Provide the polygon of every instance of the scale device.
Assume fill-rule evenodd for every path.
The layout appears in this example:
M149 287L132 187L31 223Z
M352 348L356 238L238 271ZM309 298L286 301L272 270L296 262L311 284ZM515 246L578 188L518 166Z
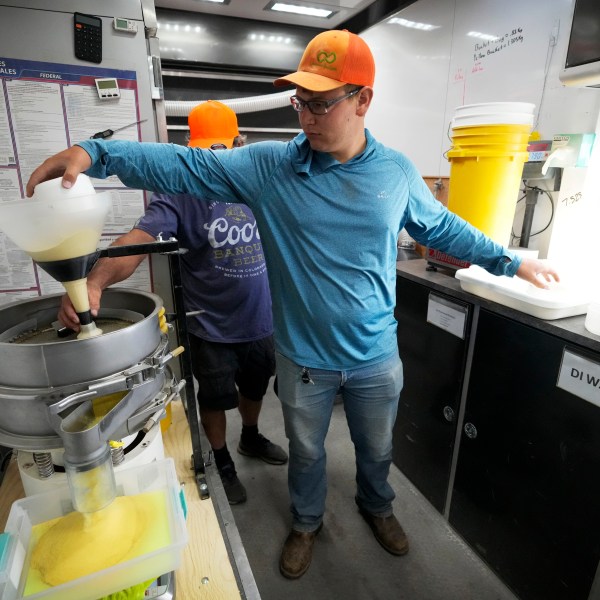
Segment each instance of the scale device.
M120 91L117 79L115 78L100 78L95 80L96 87L100 99L116 99L120 98Z
M470 266L469 262L458 259L437 249L426 247L426 254L425 258L428 264L427 269L428 270L436 271L438 266L456 270L467 268Z

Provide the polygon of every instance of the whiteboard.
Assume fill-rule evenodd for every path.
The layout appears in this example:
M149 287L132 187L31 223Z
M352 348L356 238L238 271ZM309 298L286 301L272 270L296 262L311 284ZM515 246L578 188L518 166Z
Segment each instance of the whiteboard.
M375 58L376 70L373 101L366 118L366 125L376 138L383 143L406 154L415 164L423 175L442 175L439 165L443 150L445 113L453 24L453 1L421 0L396 15L417 22L433 24L438 28L430 32L398 26L387 19L361 35L369 45Z
M564 64L573 4L573 0L419 0L361 34L373 51L377 67L374 99L365 124L379 141L407 154L424 176L448 175L450 168L444 153L450 148L449 125L457 107L465 104L499 101L533 102L536 106L536 129L543 139L552 139L553 134L594 131L600 108L600 89L563 87L557 76ZM417 29L394 23L394 19L432 25L432 29ZM474 36L474 32L499 39L492 40Z

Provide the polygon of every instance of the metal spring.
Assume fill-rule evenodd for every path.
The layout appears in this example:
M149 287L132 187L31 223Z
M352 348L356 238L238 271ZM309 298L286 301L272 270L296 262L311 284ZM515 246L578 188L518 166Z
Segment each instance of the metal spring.
M122 463L125 459L124 445L121 445L117 447L112 447L110 448L112 463L114 467Z
M51 477L54 473L54 467L51 453L47 452L48 453L33 453L33 458L35 463L37 467L40 478L45 479Z

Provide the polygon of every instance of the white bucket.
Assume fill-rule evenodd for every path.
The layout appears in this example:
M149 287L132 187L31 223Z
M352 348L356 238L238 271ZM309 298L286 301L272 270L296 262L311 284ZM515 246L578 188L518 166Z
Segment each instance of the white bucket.
M528 125L533 128L534 120L534 114L535 104L523 102L492 102L488 103L483 103L464 105L456 108L454 116L451 122L451 128L456 128L482 125L503 124Z
M462 127L466 127L482 125L507 124L516 125L527 125L533 128L534 120L534 114L514 112L515 113L483 113L479 114L455 116L451 122L451 128L454 129Z
M535 104L523 102L491 102L489 103L483 103L464 105L457 108L455 112L456 116L469 115L477 115L483 113L516 113L525 113L534 114Z

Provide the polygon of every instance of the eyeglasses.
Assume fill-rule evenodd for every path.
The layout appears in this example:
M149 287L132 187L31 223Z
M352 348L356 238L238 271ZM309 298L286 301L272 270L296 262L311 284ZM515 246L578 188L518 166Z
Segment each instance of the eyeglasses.
M323 115L328 113L330 107L331 107L345 99L349 98L357 94L363 87L359 87L340 97L329 100L304 100L295 95L291 96L290 99L292 106L296 112L303 112L306 106L313 115Z
M225 144L221 143L213 143L210 147L211 150L221 150L228 149L228 148Z

